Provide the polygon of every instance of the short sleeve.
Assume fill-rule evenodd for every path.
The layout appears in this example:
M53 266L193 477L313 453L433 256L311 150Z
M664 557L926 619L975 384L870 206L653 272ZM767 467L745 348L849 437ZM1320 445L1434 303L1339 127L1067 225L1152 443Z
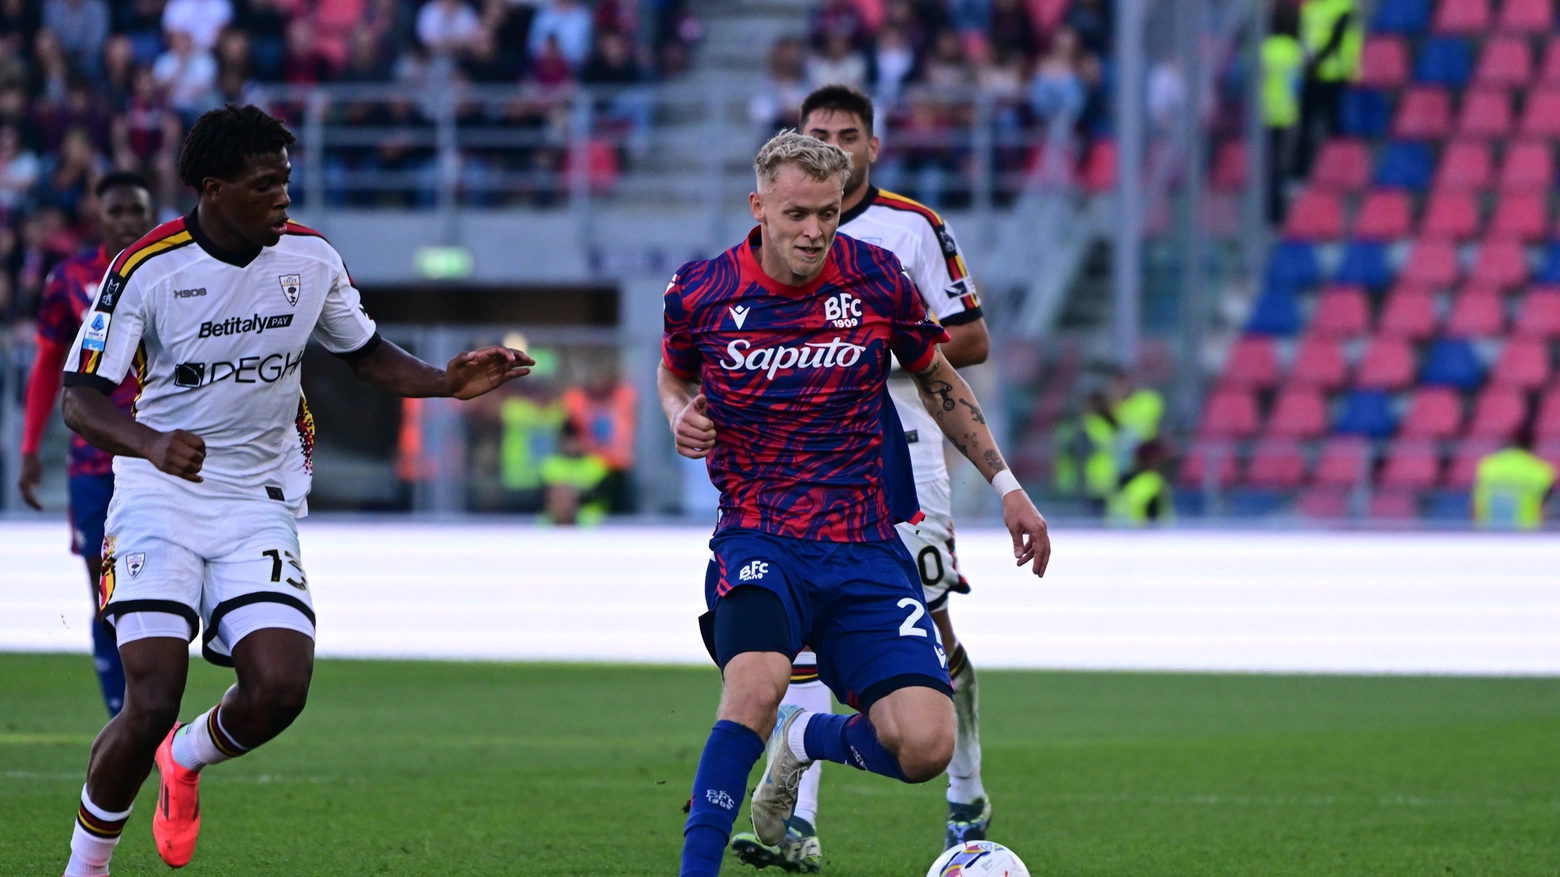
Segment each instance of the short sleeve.
M64 382L66 386L90 386L110 395L123 380L137 357L148 318L144 273L133 274L128 280L113 272L104 277L77 333L65 366Z
M363 307L360 295L338 254L332 248L335 275L313 335L332 354L349 359L368 355L377 346L379 338L376 324Z
M890 347L895 357L907 370L913 373L923 370L935 356L938 345L951 340L943 328L929 317L920 295L906 272L900 268L892 272L897 306L890 334Z
M69 282L64 267L64 262L54 268L49 274L40 300L37 319L37 334L40 339L62 345L73 343L79 329L80 319L73 305Z
M971 322L983 316L974 284L968 276L962 253L952 232L943 221L929 218L924 232L919 236L917 257L912 277L921 293L928 311L943 325L955 325Z
M690 314L684 301L681 270L678 275L674 275L663 296L664 322L662 344L662 359L667 370L684 379L694 379L699 375L702 363L702 357L692 336Z

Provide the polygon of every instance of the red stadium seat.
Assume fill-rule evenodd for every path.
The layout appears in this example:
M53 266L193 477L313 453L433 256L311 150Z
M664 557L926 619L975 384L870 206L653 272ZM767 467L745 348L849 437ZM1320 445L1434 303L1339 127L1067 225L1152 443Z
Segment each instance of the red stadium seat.
M1288 439L1310 439L1324 434L1328 428L1328 413L1326 401L1319 391L1305 387L1287 386L1277 396L1267 427L1266 435L1271 438Z
M1297 512L1303 517L1316 520L1337 520L1349 517L1349 491L1323 487L1316 487L1301 492L1296 503Z
M1507 191L1498 201L1490 221L1489 234L1493 237L1505 238L1523 242L1532 242L1543 238L1548 227L1547 214L1547 195L1543 190Z
M1491 21L1491 14L1488 0L1441 0L1436 9L1432 23L1432 28L1435 32L1451 34L1479 34L1488 29Z
M1199 442L1192 447L1182 462L1178 478L1179 483L1190 488L1202 488L1211 476L1216 488L1235 482L1237 467L1236 454L1233 446L1224 442Z
M1418 519L1418 495L1413 489L1391 489L1376 492L1370 496L1366 514L1369 519L1383 521L1410 521Z
M1368 184L1371 174L1371 159L1368 146L1361 140L1345 138L1337 138L1326 141L1313 163L1311 185L1316 189L1340 192L1357 192Z
M1457 129L1459 136L1472 137L1495 138L1507 136L1512 127L1511 97L1505 90L1482 87L1470 90L1464 97Z
M1553 442L1560 441L1560 383L1545 393L1539 405L1538 413L1534 426L1536 439L1540 442Z
M1371 466L1371 448L1368 440L1361 437L1349 436L1335 436L1327 440L1319 453L1312 475L1313 483L1319 486L1348 488L1361 484L1369 477Z
M1554 185L1554 172L1553 155L1549 143L1542 141L1520 141L1508 145L1498 184L1503 191L1518 191L1526 193L1545 193Z
M1233 346L1225 367L1223 381L1226 386L1254 389L1268 389L1277 385L1280 371L1274 338L1264 336L1246 336L1239 339Z
M1301 341L1296 350L1293 364L1289 376L1291 385L1326 390L1334 390L1343 387L1347 380L1348 366L1341 344L1333 338L1323 336L1319 328L1317 333Z
M1478 192L1487 186L1492 177L1492 164L1489 148L1485 142L1474 140L1459 140L1449 143L1443 153L1433 184L1435 189L1442 191L1469 192Z
M1560 90L1551 85L1546 85L1528 93L1521 129L1524 136L1536 137L1553 137L1560 136Z
M1252 393L1246 390L1230 387L1221 387L1213 392L1206 403L1199 435L1205 438L1233 439L1250 437L1258 431L1259 417L1256 400Z
M1447 387L1421 387L1413 392L1406 414L1400 424L1400 435L1406 438L1431 439L1451 438L1460 431L1462 420L1462 401L1460 393Z
M1450 133L1452 119L1451 100L1447 90L1434 86L1413 86L1404 91L1393 126L1393 136L1406 139L1443 139Z
M1409 83L1409 55L1407 46L1402 37L1394 35L1373 35L1366 39L1361 54L1358 84L1363 87L1385 89L1401 88Z
M1318 296L1316 308L1311 321L1311 328L1317 335L1329 338L1347 338L1363 334L1368 330L1369 316L1369 304L1363 289L1349 286L1337 286L1324 289Z
M1504 0L1501 6L1497 28L1506 33L1543 34L1553 29L1554 21L1554 11L1549 0Z
M1365 240L1390 240L1407 236L1410 232L1412 223L1412 205L1409 193L1398 189L1380 189L1367 192L1361 200L1353 231L1354 237Z
M1447 287L1455 283L1461 271L1455 246L1449 240L1429 238L1416 241L1399 275L1399 280L1430 287Z
M1524 248L1518 240L1507 238L1503 239L1493 235L1480 245L1473 267L1468 276L1470 281L1505 288L1517 286L1528 281L1529 266Z
M1246 144L1237 140L1220 143L1214 155L1213 165L1210 175L1210 185L1216 191L1237 191L1243 188L1248 178L1248 165L1246 153Z
M1529 391L1539 389L1547 383L1550 375L1548 348L1547 342L1531 338L1514 338L1506 342L1490 375L1491 385Z
M1532 53L1528 42L1525 38L1502 35L1486 41L1474 73L1474 83L1478 85L1504 87L1527 86L1533 75L1533 64Z
M1540 65L1539 78L1540 82L1546 85L1560 85L1560 36L1551 36L1545 47L1544 53Z
M1524 296L1518 312L1514 329L1519 336L1546 339L1560 338L1560 288L1552 287L1535 287Z
M1422 235L1461 240L1473 236L1479 229L1480 221L1478 203L1469 193L1442 192L1432 192L1428 200L1421 229Z
M1305 471L1305 458L1298 444L1288 440L1272 440L1259 443L1254 450L1246 468L1245 483L1253 487L1283 490L1297 489L1303 484Z
M1402 488L1421 489L1435 486L1439 482L1440 462L1434 443L1426 441L1411 439L1399 439L1393 441L1387 452L1384 466L1377 484L1384 488Z
M1378 332L1382 335L1394 338L1412 340L1425 340L1435 334L1439 323L1434 295L1427 288L1409 284L1400 284L1391 291L1385 301L1378 325Z
M1464 490L1469 489L1475 484L1478 462L1489 454L1500 449L1502 443L1485 439L1472 439L1460 442L1454 452L1446 473L1445 486L1455 489Z
M1521 426L1527 414L1526 395L1520 390L1508 387L1490 386L1481 391L1476 398L1469 424L1467 436L1472 439L1509 440Z
M1368 348L1357 369L1355 382L1360 388L1393 391L1401 390L1413 384L1416 376L1416 367L1414 354L1409 342L1397 337L1377 337Z
M1551 441L1547 442L1540 442L1535 448L1535 454L1560 470L1560 441Z
M1468 338L1497 337L1505 332L1505 305L1499 287L1486 284L1467 284L1455 298L1446 325L1446 333L1451 336Z
M1283 232L1284 236L1289 239L1310 241L1335 239L1342 236L1344 229L1344 218L1342 204L1338 195L1328 191L1309 189L1299 195L1291 204Z

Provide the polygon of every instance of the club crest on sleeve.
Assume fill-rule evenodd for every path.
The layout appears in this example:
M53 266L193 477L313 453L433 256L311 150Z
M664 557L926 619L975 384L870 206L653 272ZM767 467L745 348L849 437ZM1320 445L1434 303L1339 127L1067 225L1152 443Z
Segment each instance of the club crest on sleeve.
M145 562L145 556L144 552L129 553L123 557L126 570L132 578L137 577L140 571L144 568Z
M288 274L279 276L280 287L290 305L296 306L300 296L301 278L300 274Z

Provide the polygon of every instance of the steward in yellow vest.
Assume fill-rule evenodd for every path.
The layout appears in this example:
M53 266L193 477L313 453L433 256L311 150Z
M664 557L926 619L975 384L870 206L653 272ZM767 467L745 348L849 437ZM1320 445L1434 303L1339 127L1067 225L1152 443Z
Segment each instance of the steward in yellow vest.
M1485 528L1535 530L1542 526L1544 500L1556 482L1556 467L1533 454L1528 448L1531 444L1531 431L1523 431L1514 446L1493 453L1480 460L1477 469L1473 499L1474 520L1478 526Z
M1167 455L1164 445L1156 440L1145 442L1138 447L1137 464L1122 480L1120 486L1109 502L1107 516L1111 523L1124 526L1143 527L1155 523L1168 523L1174 520L1173 498L1169 484L1161 472Z
M1341 126L1340 110L1344 87L1357 76L1363 44L1363 29L1353 0L1305 0L1300 13L1301 22L1300 37L1307 55L1307 70L1302 94L1300 143L1294 171L1297 176L1308 176L1311 162L1320 142L1339 133Z

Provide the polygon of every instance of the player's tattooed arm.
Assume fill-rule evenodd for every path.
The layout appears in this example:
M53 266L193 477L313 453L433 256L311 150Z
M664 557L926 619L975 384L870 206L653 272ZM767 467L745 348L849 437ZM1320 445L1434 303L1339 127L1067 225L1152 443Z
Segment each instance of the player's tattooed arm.
M702 383L696 379L682 377L668 370L663 363L657 370L658 395L672 431L677 452L683 456L696 459L707 457L714 445L716 436L713 420L708 416L707 400L702 391Z

